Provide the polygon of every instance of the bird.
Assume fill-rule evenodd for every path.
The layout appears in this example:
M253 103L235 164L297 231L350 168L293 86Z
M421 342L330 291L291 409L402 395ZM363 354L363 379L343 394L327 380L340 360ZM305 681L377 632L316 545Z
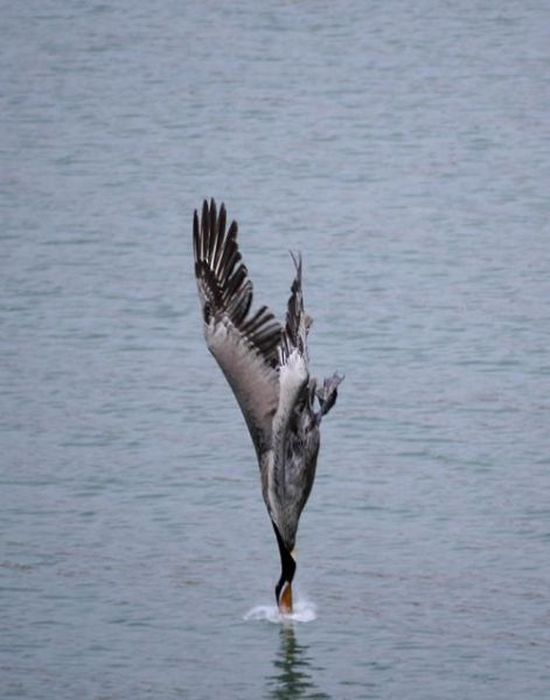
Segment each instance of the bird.
M304 311L301 254L291 254L295 272L287 305L285 324L279 322L266 305L252 312L253 287L238 246L238 225L235 220L227 227L227 213L224 203L218 209L214 199L204 199L200 217L195 209L193 219L194 270L197 284L206 345L222 370L240 406L254 446L259 467L262 494L275 534L281 560L281 574L274 590L279 612L285 615L293 613L292 584L296 570L296 538L299 519L313 486L320 444L320 427L322 419L336 403L339 386L344 377L336 372L321 383L310 375L307 340L313 319Z

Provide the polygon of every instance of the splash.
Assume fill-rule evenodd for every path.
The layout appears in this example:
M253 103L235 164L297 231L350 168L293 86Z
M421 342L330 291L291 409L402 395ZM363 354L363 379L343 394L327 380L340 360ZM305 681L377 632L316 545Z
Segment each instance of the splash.
M248 611L244 617L244 621L257 620L265 620L274 624L283 624L287 622L311 622L317 618L316 608L315 604L305 599L295 600L293 613L289 614L282 614L276 605L260 605L255 607Z

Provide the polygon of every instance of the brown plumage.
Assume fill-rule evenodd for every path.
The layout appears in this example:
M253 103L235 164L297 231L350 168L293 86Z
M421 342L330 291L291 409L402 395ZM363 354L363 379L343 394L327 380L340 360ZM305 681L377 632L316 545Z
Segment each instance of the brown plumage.
M195 269L204 324L203 329L208 347L223 371L236 397L245 418L256 452L261 475L263 497L274 528L281 556L282 574L276 588L277 601L282 611L291 608L291 584L296 565L292 555L300 515L308 499L314 480L319 447L321 418L334 404L342 377L336 374L325 380L322 387L309 375L307 341L311 318L304 313L301 257L293 258L296 272L287 306L286 322L283 327L265 305L252 314L253 288L237 244L238 226L234 220L226 231L227 214L223 203L218 214L216 204L204 200L201 218L195 210L193 226ZM315 411L315 399L320 407Z

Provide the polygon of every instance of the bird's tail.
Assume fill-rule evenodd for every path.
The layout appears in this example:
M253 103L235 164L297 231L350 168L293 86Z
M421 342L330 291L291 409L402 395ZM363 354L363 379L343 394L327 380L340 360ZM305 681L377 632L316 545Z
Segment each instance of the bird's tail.
M338 393L338 387L344 378L344 375L340 375L336 372L330 377L324 379L322 387L316 387L316 394L320 407L320 411L316 414L319 423L323 415L327 414L334 405L336 401Z

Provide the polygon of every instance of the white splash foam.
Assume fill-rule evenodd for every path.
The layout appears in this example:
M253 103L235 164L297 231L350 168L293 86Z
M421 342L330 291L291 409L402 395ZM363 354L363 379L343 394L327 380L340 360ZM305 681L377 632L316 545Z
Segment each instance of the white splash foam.
M244 617L244 621L257 620L264 620L276 624L283 624L286 622L311 622L317 618L316 607L314 603L304 599L295 601L293 613L289 614L282 614L276 605L260 605L255 607L248 611Z

